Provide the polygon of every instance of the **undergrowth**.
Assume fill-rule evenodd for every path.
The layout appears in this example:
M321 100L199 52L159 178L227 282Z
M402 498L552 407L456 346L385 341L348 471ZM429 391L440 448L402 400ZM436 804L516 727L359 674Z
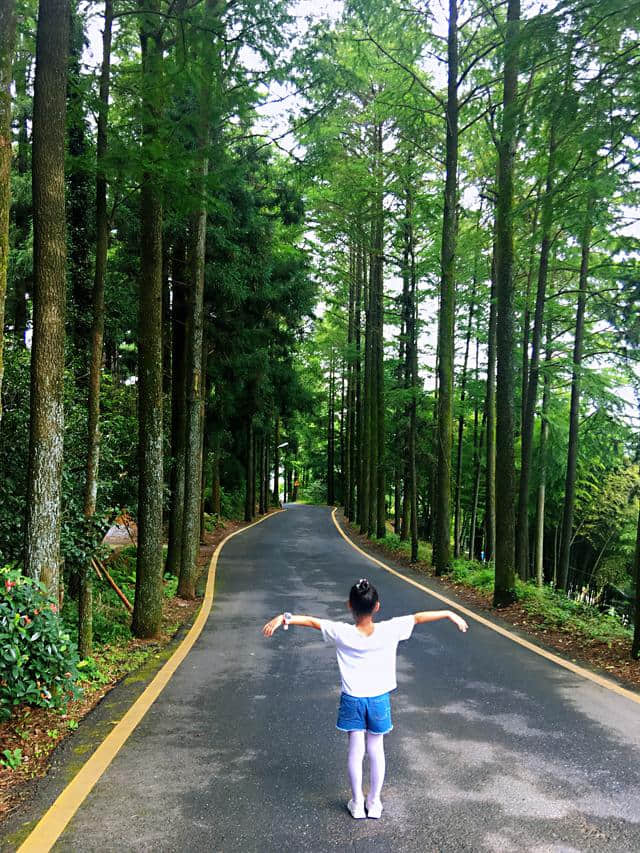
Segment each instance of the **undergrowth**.
M621 617L613 610L603 612L596 606L568 598L566 594L548 585L539 587L533 582L523 582L516 578L516 591L517 597L523 608L543 628L565 631L574 635L578 634L592 641L608 644L618 640L631 641L633 629L624 624ZM488 595L492 595L494 586L494 573L493 566L463 559L455 560L449 578L456 583L476 589Z

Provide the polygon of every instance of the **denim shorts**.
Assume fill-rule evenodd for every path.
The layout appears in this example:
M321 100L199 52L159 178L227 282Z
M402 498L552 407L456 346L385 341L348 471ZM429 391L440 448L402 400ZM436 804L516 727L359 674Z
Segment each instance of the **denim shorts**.
M391 731L393 727L391 717L390 694L386 693L375 697L355 697L341 692L340 702L336 727L340 730L348 732L353 731L367 731L374 734L385 734Z

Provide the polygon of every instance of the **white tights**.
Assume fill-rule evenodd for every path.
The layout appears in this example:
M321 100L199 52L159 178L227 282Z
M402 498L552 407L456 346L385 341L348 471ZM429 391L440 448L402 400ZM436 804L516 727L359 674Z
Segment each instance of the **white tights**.
M380 797L385 775L385 759L383 739L385 735L366 732L366 748L370 766L370 789L368 797L369 802L378 801ZM351 731L349 734L348 769L353 799L360 803L363 799L362 783L363 779L363 763L365 752L365 731Z

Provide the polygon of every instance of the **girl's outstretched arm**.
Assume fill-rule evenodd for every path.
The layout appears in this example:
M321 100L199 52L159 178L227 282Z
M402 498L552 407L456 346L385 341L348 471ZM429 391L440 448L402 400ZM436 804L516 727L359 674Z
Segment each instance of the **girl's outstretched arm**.
M288 622L289 625L294 625L313 628L321 631L320 620L314 617L306 615L293 615ZM267 623L265 625L262 630L265 637L271 637L277 629L284 624L284 614L279 614Z
M468 626L465 620L452 611L448 610L444 610L440 611L423 611L414 614L415 623L420 624L428 622L437 621L443 619L448 619L451 621L463 632L467 631Z

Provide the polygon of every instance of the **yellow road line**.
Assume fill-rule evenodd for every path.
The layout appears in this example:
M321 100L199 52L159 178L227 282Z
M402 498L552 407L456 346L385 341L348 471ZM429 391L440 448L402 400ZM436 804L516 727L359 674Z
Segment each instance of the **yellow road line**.
M198 638L207 620L213 603L217 562L222 549L230 539L278 513L271 513L225 537L218 545L211 559L203 602L197 617L192 626L176 650L150 683L69 784L61 793L20 847L17 853L45 853L51 849L83 802L167 684Z
M555 663L560 666L634 702L640 705L640 695L619 685L611 680L601 676L562 658L520 637L508 630L490 621L439 593L402 574L366 552L353 542L343 530L336 517L336 508L332 513L332 519L339 533L352 547L366 558L386 571L415 587L456 609L475 621L535 653Z

